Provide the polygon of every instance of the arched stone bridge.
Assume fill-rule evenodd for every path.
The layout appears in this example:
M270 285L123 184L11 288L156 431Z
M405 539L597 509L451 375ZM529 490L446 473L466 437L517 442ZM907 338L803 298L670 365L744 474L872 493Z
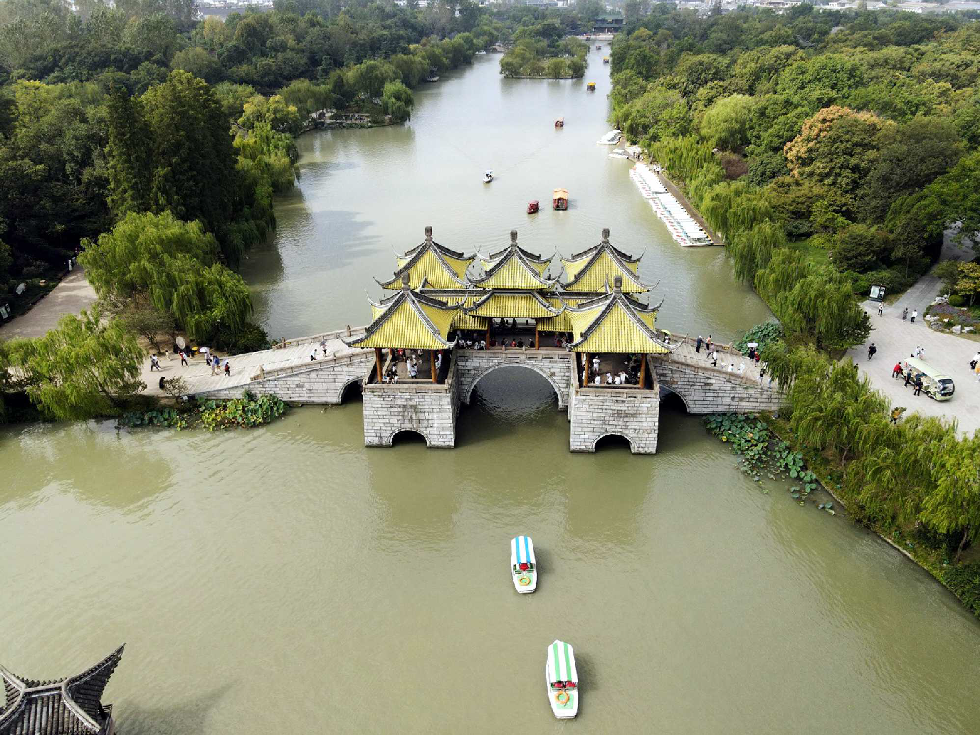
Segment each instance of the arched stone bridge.
M402 431L417 431L431 447L454 447L456 421L460 404L469 404L474 387L486 374L503 367L522 367L538 373L551 384L557 396L559 409L569 411L571 451L594 451L597 441L607 435L626 437L634 453L655 453L657 444L661 389L677 394L691 415L723 412L746 413L776 410L785 403L778 386L760 378L756 366L734 350L720 348L716 367L709 362L706 351L697 352L686 338L674 338L674 351L668 356L649 356L648 364L655 390L643 390L629 386L610 388L579 386L575 375L575 354L557 348L516 348L481 350L455 349L445 384L409 383L380 385L368 381L375 362L374 351L349 348L340 338L363 334L363 328L337 331L291 341L277 349L231 357L232 376L212 376L203 364L180 374L189 382L191 395L218 399L238 397L246 390L259 394L276 394L288 402L308 404L341 404L346 389L354 384L363 388L365 443L370 446L390 446L395 435ZM325 343L327 353L311 361L310 352Z

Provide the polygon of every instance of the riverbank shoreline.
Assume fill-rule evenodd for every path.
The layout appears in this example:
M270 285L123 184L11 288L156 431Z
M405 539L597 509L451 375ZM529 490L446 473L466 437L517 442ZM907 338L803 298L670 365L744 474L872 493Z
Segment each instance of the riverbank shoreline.
M874 524L857 521L848 513L849 522L866 529L874 534L909 560L930 574L939 584L959 601L965 609L980 619L980 607L963 593L953 588L943 576L943 567L952 568L952 565L914 553L920 546L907 540L911 550L902 547L896 539L889 535L887 530ZM831 476L831 470L824 459L796 441L785 420L768 414L760 414L759 418L767 425L774 434L803 456L807 469L813 473L820 485L843 509L847 511L847 504L835 491L836 486ZM941 554L942 549L930 549L935 554Z

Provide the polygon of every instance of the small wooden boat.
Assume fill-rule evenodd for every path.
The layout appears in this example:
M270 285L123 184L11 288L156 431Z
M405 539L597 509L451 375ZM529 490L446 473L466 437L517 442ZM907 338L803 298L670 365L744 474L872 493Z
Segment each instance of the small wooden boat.
M610 60L608 56L604 57L603 58L603 64L609 64L610 62Z
M533 200L528 203L527 210L527 214L539 213L539 200Z
M572 646L556 639L548 648L548 652L546 668L546 680L550 705L555 716L560 719L573 718L577 715L579 702L578 685L578 679L573 650Z
M602 49L602 45L601 44L597 44L595 47L596 50L600 50Z
M553 210L566 211L568 208L569 199L567 190L559 188L554 190L553 195Z
M526 536L519 536L511 540L511 568L513 582L518 593L528 593L536 591L537 572L532 539Z
M596 83L594 82L588 82L587 85L587 91L591 92L595 92L596 90Z
M556 120L554 125L556 129L559 128L563 128L564 126L564 118L560 118Z
M487 183L491 183L493 179L493 175L492 170L487 170L486 172L485 170L483 182L489 184Z

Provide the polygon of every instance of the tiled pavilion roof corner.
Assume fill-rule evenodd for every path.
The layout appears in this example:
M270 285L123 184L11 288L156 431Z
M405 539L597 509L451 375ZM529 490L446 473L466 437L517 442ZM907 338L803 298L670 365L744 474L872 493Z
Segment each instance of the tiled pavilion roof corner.
M21 678L0 666L0 677L4 681L5 705L0 711L0 735L103 735L108 732L111 721L111 706L103 705L101 699L109 679L120 661L124 647L120 646L117 650L95 665L79 675L61 680L38 681Z

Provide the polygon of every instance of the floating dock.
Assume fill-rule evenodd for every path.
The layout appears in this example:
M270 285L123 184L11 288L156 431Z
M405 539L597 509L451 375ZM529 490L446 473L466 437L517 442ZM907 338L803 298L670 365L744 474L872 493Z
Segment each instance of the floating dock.
M694 247L709 246L714 244L709 235L693 216L669 191L657 172L646 164L638 163L630 170L630 176L642 194L650 203L657 215L667 226L676 242L684 247Z

